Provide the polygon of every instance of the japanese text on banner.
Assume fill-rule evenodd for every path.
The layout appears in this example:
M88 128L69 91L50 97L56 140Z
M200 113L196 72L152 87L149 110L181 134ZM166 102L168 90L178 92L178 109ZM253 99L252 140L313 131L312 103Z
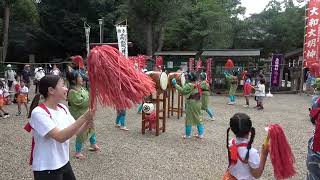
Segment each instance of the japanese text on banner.
M120 25L116 26L116 27L118 42L118 46L120 53L121 51L123 55L127 58L128 58L128 45L127 30L127 26L125 25Z
M318 62L319 60L319 53L320 55L319 46L319 30L320 26L319 22L320 12L320 1L318 0L311 0L308 5L308 7L306 10L307 17L306 20L306 26L304 48L304 66L306 67L310 67L314 62Z

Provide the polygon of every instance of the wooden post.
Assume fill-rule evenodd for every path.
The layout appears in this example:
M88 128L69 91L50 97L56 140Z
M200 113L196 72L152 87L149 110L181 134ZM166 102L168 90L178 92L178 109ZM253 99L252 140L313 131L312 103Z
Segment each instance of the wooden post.
M180 115L182 118L183 114L184 100L183 96L184 95L180 94L181 98L181 113L180 111L181 115Z
M141 128L142 134L145 134L145 114L143 110L142 111L142 130Z
M171 102L171 107L170 108L171 112L171 116L173 116L174 104L174 96L175 92L174 94L174 88L172 88L171 91L171 99L172 97Z
M166 102L167 96L166 98L167 94L168 93L164 93L163 96L163 111L162 112L163 114L162 121L163 119L162 124L162 132L165 132L166 130ZM168 92L167 90L166 92Z
M171 95L170 96L171 93L169 88L166 92L167 92L167 96L164 98L168 98L168 109L167 116L169 119L170 115L170 107L171 107L170 103L170 99Z
M159 136L159 114L160 108L159 105L160 107L159 98L159 93L157 90L156 103L156 136Z
M181 102L180 94L178 91L177 97L178 101L177 112L177 117L179 120L180 116L180 110L181 107L180 102L181 104L180 100Z

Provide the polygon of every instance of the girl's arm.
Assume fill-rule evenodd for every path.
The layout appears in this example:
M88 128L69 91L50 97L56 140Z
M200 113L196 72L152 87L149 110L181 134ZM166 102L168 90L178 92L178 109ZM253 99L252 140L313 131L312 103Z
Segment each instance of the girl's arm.
M250 167L250 171L253 177L256 178L260 178L263 173L267 158L268 154L268 145L263 144L262 147L261 153L260 156L260 164L258 168L254 169L249 166Z
M61 130L57 128L52 129L47 135L48 136L52 138L61 143L65 142L66 141L81 130L84 130L85 123L89 121L92 121L93 117L93 112L90 112L88 109L88 111L72 124L68 127L64 129Z
M76 135L79 135L86 131L88 128L94 128L94 122L92 121L86 121L88 122L84 123L76 133Z

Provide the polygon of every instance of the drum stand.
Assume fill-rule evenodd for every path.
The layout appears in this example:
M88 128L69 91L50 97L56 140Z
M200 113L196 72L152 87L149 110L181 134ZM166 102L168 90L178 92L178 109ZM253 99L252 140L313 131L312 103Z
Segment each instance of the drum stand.
M173 113L177 113L177 118L180 119L178 118L182 117L183 113L183 105L184 101L183 96L180 92L177 92L178 98L177 96L178 102L177 107L174 107L175 103L174 105L175 94L176 90L175 88L172 88L168 90L168 119L170 116L170 112L172 117L173 115Z
M154 95L151 100L151 103L155 104L155 111L156 115L155 124L156 136L159 136L159 133L161 129L164 133L166 129L166 91L161 90L157 90L155 98ZM148 129L151 131L152 129L151 123L147 118L146 120L146 115L143 110L142 113L142 134L145 134L145 130ZM162 127L160 127L160 120L162 120Z

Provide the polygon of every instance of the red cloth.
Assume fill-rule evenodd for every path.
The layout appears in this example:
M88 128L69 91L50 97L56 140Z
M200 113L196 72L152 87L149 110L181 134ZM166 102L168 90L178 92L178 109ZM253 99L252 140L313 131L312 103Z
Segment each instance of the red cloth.
M246 84L245 82L243 88L244 92L244 95L250 95L252 92L252 87L250 83L246 82Z

